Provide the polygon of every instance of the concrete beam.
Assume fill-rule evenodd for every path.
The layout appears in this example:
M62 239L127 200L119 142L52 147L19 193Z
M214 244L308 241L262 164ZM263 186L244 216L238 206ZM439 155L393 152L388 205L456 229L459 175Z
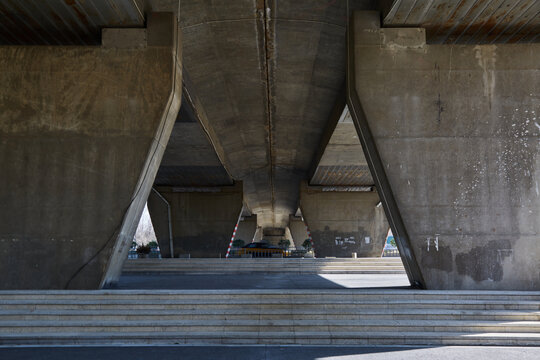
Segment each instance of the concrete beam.
M158 199L155 193L149 199L148 206L160 248L164 257L170 257L170 241L166 209L164 198L171 208L171 223L173 239L174 257L188 254L192 257L224 257L226 253L233 231L239 219L243 204L242 182L238 182L233 186L200 188L156 187L156 190L163 199Z
M211 138L215 139L216 151L232 178L244 181L245 202L258 219L261 228L285 228L289 218L297 209L299 184L307 175L332 108L343 87L345 72L345 43L346 5L344 1L335 2L317 11L306 11L305 3L290 1L230 1L221 0L210 2L182 2L181 16L185 37L184 62L191 79L189 91L196 96L195 109L204 109L206 116L201 119Z
M540 45L426 45L424 29L380 29L378 17L357 13L355 17L355 86L398 207L427 287L433 289L500 289L531 290L540 288L540 247L538 243L540 207L540 194L537 189L540 165L540 123L537 119L540 109Z
M0 219L0 270L3 275L1 289L95 289L113 282L118 276L131 242L180 105L181 87L181 56L176 22L172 14L155 14L149 17L145 37L139 28L134 35L132 29L109 31L103 47L0 47L0 149ZM155 44L150 39L157 26L167 43ZM120 48L115 46L114 36L120 36L126 41Z
M318 187L308 186L303 182L300 191L300 207L304 218L310 230L314 244L315 254L318 257L332 256L339 257L350 257L354 251L358 257L380 257L389 228L377 192L327 192Z

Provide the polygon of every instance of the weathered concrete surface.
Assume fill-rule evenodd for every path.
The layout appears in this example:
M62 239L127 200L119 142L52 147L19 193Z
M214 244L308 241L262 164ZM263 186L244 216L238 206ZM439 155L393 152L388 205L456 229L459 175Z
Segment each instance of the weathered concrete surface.
M257 217L260 226L264 228L286 228L290 214L295 214L298 204L298 192L300 181L306 177L330 113L342 89L345 78L345 61L346 1L319 4L312 1L274 0L259 1L255 0L207 0L182 2L181 23L185 35L184 50L185 68L190 75L192 85L189 89L199 100L198 108L205 110L211 134L217 134L215 141L224 151L223 161L232 178L244 181L245 203ZM354 1L356 6L373 6L373 1ZM168 6L169 1L157 1L154 6Z
M234 186L204 188L155 187L162 197L166 199L171 208L172 230L173 236L174 258L189 253L191 257L224 257L235 227L239 219L243 204L242 183L237 181ZM153 201L148 203L150 213L160 248L165 249L169 248L168 228L163 229L167 221L162 218L167 215L163 210L163 205L159 205L158 200ZM165 257L170 257L170 252L166 250L161 254Z
M425 45L423 29L378 29L379 15L356 13L355 21L356 88L363 106L399 208L428 288L437 289L540 289L540 220L540 196L538 183L540 164L540 69L540 44L519 45L459 46Z
M183 41L176 17L170 13L152 13L148 15L147 22L148 29L146 35L147 46L158 47L165 47L169 51L172 58L172 68L170 72L171 84L171 91L167 102L162 111L161 120L157 128L149 149L146 160L134 193L121 226L118 237L114 245L112 258L107 265L106 272L100 285L104 287L114 286L121 275L123 264L126 259L141 216L166 147L174 122L177 118L181 104L182 85L183 81L182 50Z
M238 228L236 232L236 239L243 240L245 244L251 243L253 241L257 227L257 215L252 215L250 216L242 216L242 217L238 225Z
M458 0L451 1L443 0L418 1L396 0L382 0L380 2L393 3L391 7L383 7L384 27L426 27L427 43L466 44L515 43L538 42L538 30L540 26L540 2L533 0Z
M78 47L0 47L0 148L0 270L3 274L0 289L98 288L107 279L112 280L121 273L115 270L125 258L180 104L181 64L174 18L171 13L168 18L168 44L153 42L154 20L163 20L162 14L148 20L147 44L134 43L132 48Z
M356 252L358 257L380 257L389 227L383 210L379 203L379 197L376 191L368 192L323 192L321 188L307 186L304 182L300 190L300 206L303 216L312 236L316 257L334 256L339 257L351 257L352 252Z
M289 227L295 247L297 248L301 248L304 241L309 238L307 231L306 226L302 218L303 217L291 215L289 219Z

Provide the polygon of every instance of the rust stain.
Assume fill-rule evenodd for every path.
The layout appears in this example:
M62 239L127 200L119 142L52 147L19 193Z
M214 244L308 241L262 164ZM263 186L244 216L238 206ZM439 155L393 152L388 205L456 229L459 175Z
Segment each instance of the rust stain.
M460 37L463 32L465 31L472 20L472 16L477 12L480 6L481 2L477 1L468 11L464 18L460 21L456 27L452 31L451 29L454 25L456 21L456 18L453 18L451 22L441 27L447 30L445 32L449 31L445 43L453 43L456 39ZM461 7L467 2L464 0L460 5Z
M461 9L465 6L466 2L466 0L462 0L458 5L450 17L447 21L445 25L453 25L456 21L457 16L460 12ZM472 11L476 8L478 7L478 3L475 3L475 6L474 4L472 8L467 11L466 16Z
M502 18L505 20L496 26L492 28L489 34L486 39L486 42L490 43L494 41L501 35L504 33L506 28L507 24L509 24L514 20L516 16L515 11L514 12L499 14L496 19L500 19ZM524 5L522 5L520 11L522 11L524 7ZM514 29L514 26L510 27ZM509 6L508 4L507 7Z
M89 22L85 15L83 14L76 4L76 1L74 0L64 0L66 4L72 8L76 15L79 19L84 25L89 25Z
M426 13L426 2L417 1L405 9L400 9L388 23L396 25L402 23L404 14L408 13L411 18L406 21L408 25L416 25L426 28L428 42L437 43L497 42L499 38L506 43L507 37L513 36L508 42L516 42L526 34L530 33L535 24L530 23L523 29L519 30L520 26L527 24L535 12L526 10L533 6L534 2L524 0L515 6L511 1L505 0L455 0L451 1L437 0ZM417 17L424 11L423 19ZM519 20L519 25L511 23ZM508 35L503 40L502 35Z

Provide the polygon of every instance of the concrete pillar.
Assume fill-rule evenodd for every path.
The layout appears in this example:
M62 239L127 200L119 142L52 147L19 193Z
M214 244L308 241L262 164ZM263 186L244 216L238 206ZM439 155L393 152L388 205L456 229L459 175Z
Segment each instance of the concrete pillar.
M354 21L354 44L356 89L399 210L427 287L431 289L498 289L537 290L540 286L540 248L539 243L540 219L540 122L537 117L540 112L540 44L454 45L426 45L424 29L380 29L378 13L356 13Z
M261 242L263 239L263 228L261 226L257 226L257 229L256 229L253 242Z
M308 186L303 182L300 191L300 207L311 234L316 257L350 257L354 251L358 257L377 257L381 256L389 226L382 210L377 192L323 191L323 187Z
M284 239L289 241L289 245L288 250L296 250L296 246L295 246L291 231L290 232L290 228L287 226L285 229L285 234Z
M263 228L262 242L263 241L273 245L278 246L279 242L283 239L285 239L285 228Z
M234 186L212 187L205 188L159 187L155 188L164 199L169 203L171 211L174 257L190 254L191 257L214 257L225 256L231 237L242 210L243 203L242 182L237 182ZM169 247L168 222L163 218L167 215L163 208L164 202L159 203L155 196L149 199L148 206L160 248L164 257L170 257Z
M240 239L244 241L245 244L251 243L253 241L257 227L257 216L258 215L254 214L250 216L246 216L242 217L239 223L236 235L236 239Z
M180 42L175 19L172 14L154 14L148 17L148 29L104 29L102 47L84 47L20 46L0 47L0 212L0 270L2 274L1 289L94 289L114 282L118 277L129 248L164 149L179 109L182 84Z
M308 239L308 235L305 223L302 219L302 217L298 216L290 215L289 220L289 227L294 244L297 249L302 247L303 242Z

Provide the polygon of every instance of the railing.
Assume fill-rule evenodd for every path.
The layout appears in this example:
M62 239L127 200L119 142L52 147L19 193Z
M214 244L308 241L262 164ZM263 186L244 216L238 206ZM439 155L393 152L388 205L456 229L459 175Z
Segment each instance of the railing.
M278 258L291 256L289 251L281 251L274 249L232 249L228 257L232 257L241 258L239 257L248 258L271 258L273 257Z
M233 248L230 252L229 257L240 258L242 257L247 258L260 258L283 257L292 258L313 257L313 253L305 250L283 250L283 252L276 251L276 249L249 249Z
M147 258L161 258L161 254L159 250L155 249L152 249L150 253L142 255L136 252L136 250L130 249L128 253L128 259Z
M383 252L382 257L400 257L400 254L398 249L384 249Z

